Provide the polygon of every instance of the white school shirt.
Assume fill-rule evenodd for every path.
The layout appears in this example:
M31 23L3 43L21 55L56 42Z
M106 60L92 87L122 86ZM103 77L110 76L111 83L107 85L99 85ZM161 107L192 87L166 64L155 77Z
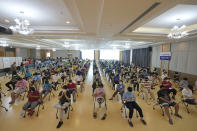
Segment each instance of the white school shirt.
M192 91L189 89L185 89L185 87L182 91L183 98L184 96L188 97L192 97ZM184 99L186 99L185 97ZM188 98L187 97L187 99L188 99Z

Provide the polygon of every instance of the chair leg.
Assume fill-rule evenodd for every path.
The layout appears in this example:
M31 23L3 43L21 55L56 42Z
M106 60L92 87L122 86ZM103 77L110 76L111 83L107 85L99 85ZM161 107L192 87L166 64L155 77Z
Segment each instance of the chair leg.
M58 119L58 110L57 108L56 115L56 119Z

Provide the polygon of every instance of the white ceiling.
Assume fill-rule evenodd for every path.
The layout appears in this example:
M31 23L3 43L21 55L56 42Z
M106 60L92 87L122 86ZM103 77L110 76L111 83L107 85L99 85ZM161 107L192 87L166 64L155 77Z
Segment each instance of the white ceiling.
M177 5L169 10L157 17L152 20L144 25L145 26L150 27L167 28L171 28L175 25L185 25L189 26L190 25L197 24L197 5L183 5L181 4ZM180 20L177 20L178 19Z
M0 0L0 25L7 27L14 24L14 19L18 17L18 12L23 11L25 12L25 18L29 20L33 29L35 30L34 34L27 36L17 34L11 35L0 35L0 39L4 39L12 46L32 48L40 47L42 49L49 49L56 48L57 50L76 49L74 50L83 49L118 49L122 50L126 49L146 47L158 44L169 42L166 36L163 36L162 33L157 33L157 35L151 36L144 33L138 33L132 32L137 28L146 26L151 27L168 28L173 25L173 20L169 18L173 18L177 13L182 15L186 12L196 16L188 17L190 15L185 15L184 20L184 24L197 24L197 16L195 13L197 9L196 5L184 5L187 4L197 4L197 3L192 0L178 0L174 1L170 0L102 0ZM156 2L161 2L159 6L153 10L121 34L119 32ZM69 47L63 46L66 41ZM10 21L9 23L4 22L6 19ZM70 21L70 24L66 24L66 21ZM146 28L146 30L150 30L150 28Z
M63 0L0 0L0 6L1 4L0 13L0 22L6 24L4 20L6 19L10 21L13 25L14 21L13 20L18 17L20 17L20 13L18 12L23 11L24 13L24 18L28 19L31 23L32 26L68 26L66 23L66 21L70 21L71 23L69 26L76 26L66 5Z

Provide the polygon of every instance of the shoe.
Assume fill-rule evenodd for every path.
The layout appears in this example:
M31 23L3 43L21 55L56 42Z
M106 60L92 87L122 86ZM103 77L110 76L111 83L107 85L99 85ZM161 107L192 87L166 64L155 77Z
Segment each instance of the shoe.
M93 115L94 119L98 118L97 117L97 114L95 112Z
M107 115L105 113L104 115L101 119L101 120L105 120Z
M111 100L113 100L113 98L108 99Z
M60 121L57 126L56 128L60 128L62 126L63 122L64 121Z
M129 125L132 127L133 127L133 123L129 120L128 121Z
M145 120L143 119L141 119L141 121L145 126L147 124Z
M169 119L169 122L172 126L173 124L173 123L172 119Z
M14 104L14 102L12 101L10 102L8 103L10 104Z
M175 114L175 116L181 119L182 119L182 116L178 114Z

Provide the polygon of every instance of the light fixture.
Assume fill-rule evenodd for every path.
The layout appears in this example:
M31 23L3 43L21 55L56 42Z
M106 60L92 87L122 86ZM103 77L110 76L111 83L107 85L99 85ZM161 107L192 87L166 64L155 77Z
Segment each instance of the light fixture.
M40 50L40 46L39 45L35 48L38 50Z
M70 21L66 21L66 24L70 24Z
M0 41L0 46L5 47L9 46L9 44L7 44L7 41Z
M182 26L175 25L171 30L172 31L168 34L168 38L171 39L180 39L185 37L189 34L185 31L184 30L186 27L186 25L182 25ZM178 23L179 22L182 20L179 18L176 19Z
M7 19L3 20L7 23L11 22Z
M186 26L185 25L179 26L175 25L171 30L172 31L168 34L168 38L173 39L179 39L187 36L189 34L185 31L184 30Z
M69 42L64 42L64 45L62 45L66 48L70 47Z
M55 52L57 50L54 48L51 50Z
M32 34L33 33L33 29L28 27L30 26L30 22L27 20L23 18L24 14L25 13L21 11L20 13L21 15L21 19L17 18L14 20L16 23L16 25L14 26L10 26L10 28L13 32L17 32L24 35Z

